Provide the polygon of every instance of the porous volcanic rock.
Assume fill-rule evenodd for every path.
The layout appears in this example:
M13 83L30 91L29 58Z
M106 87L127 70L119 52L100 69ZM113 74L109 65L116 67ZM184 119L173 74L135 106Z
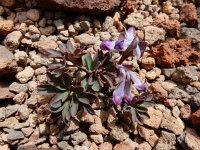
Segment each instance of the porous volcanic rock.
M183 65L191 65L196 64L200 62L200 52L194 50L191 46L191 40L189 39L181 39L179 40L171 39L169 40L154 47L153 46L152 52L151 52L156 61L156 63L158 66L167 67L175 67Z
M72 12L83 13L90 13L92 12L93 14L108 13L115 11L120 6L121 2L121 0L47 0L37 0L39 6L48 8L53 9L68 11Z

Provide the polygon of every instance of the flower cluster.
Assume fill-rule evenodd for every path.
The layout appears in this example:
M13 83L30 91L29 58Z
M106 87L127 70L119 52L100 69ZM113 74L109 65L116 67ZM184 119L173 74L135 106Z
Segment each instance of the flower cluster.
M80 111L86 111L92 114L96 113L91 106L99 96L101 92L105 95L109 95L113 91L112 101L116 107L121 106L123 107L122 111L131 113L132 121L141 122L141 118L146 117L145 112L147 110L142 107L151 106L151 98L147 92L147 86L142 83L138 77L129 69L122 64L129 57L135 58L135 60L139 60L142 56L146 48L146 43L140 41L136 34L136 30L132 27L120 34L118 40L114 41L104 40L100 46L101 49L94 55L88 53L82 49L73 47L72 43L68 39L66 43L59 44L60 50L47 49L47 56L53 58L53 62L47 65L47 70L48 84L38 86L39 93L45 95L52 94L54 95L49 105L49 109L51 112L62 116L64 122L68 124L73 117ZM112 56L110 52L116 52L121 54L121 57L118 62L114 62L111 58ZM133 85L142 94L138 95L133 95L131 91ZM141 104L145 102L145 106Z

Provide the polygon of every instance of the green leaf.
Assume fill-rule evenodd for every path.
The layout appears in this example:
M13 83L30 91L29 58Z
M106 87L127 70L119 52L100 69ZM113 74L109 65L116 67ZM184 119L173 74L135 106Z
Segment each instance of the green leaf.
M55 95L52 99L50 104L53 108L57 108L58 106L57 107L59 100L60 102L60 106L62 101L63 102L66 101L67 97L68 99L69 92L65 92L63 93L59 93Z
M99 83L96 81L94 81L94 82L91 88L92 88L93 91L98 92L100 88Z
M113 85L113 81L112 80L108 75L104 74L105 75L101 74L101 76L105 81L112 89Z
M72 53L73 53L75 49L72 44L70 40L68 39L66 44L66 48L67 52Z
M82 58L83 63L86 67L88 71L89 69L91 71L92 69L92 65L93 61L91 55L89 54L85 54L87 55L83 55Z
M70 121L70 116L71 118L69 108L69 102L66 102L64 107L62 111L62 115L63 119L66 124Z
M85 79L81 81L81 85L84 89L85 91L89 88L88 79L89 78L85 78Z
M79 104L76 97L74 95L71 102L70 111L70 113L73 118L77 113L78 111Z
M89 113L93 115L95 115L95 111L93 109L90 105L84 105L83 108L84 106L84 110L85 110Z
M131 107L130 111L133 123L134 122L140 123L140 121L138 120L135 108Z
M46 51L48 55L48 57L55 58L62 58L63 57L62 53L53 49L47 49Z
M80 94L80 97L89 98L87 99L94 100L98 98L95 94L88 92L82 92L84 93Z
M83 104L89 104L89 100L86 98L82 98L78 97L78 101L82 103Z
M63 110L63 108L66 106L64 105L63 105L57 109L56 109L52 107L51 106L50 104L48 107L49 111L51 111L53 113L58 113Z
M59 93L62 91L53 86L48 84L43 84L45 85L39 85L37 88L39 96L40 95L50 95L54 94Z

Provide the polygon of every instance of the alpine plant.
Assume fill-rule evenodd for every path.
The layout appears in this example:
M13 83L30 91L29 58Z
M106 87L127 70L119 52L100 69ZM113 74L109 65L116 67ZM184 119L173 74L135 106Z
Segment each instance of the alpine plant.
M74 47L70 40L65 43L58 44L59 50L50 49L46 50L47 57L53 58L51 63L47 65L47 71L48 83L38 86L39 94L48 95L52 95L52 99L48 107L51 112L62 116L64 122L68 125L73 117L76 117L78 112L85 111L95 115L95 112L91 105L93 103L99 98L100 93L106 95L112 93L112 102L118 110L125 114L129 113L133 122L142 123L143 119L147 118L147 107L153 106L152 95L147 93L148 88L137 76L130 68L134 67L122 63L129 57L131 57L137 61L141 58L146 48L147 44L139 40L133 27L130 27L127 31L120 33L118 40L115 41L105 40L101 43L100 48L95 55L88 53L83 49L79 47ZM118 62L112 60L112 52L116 53L120 53L120 58ZM139 94L135 96L132 91L133 86L138 90Z

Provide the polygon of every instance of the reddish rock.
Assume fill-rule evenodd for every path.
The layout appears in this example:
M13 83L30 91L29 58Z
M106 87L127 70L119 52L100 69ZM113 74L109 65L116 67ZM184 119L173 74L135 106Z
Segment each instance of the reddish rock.
M187 3L185 3L181 5L180 12L180 21L183 22L184 22L191 26L195 25L197 22L197 11L195 5L192 3L187 4L189 3Z
M5 35L6 35L12 31L13 31L14 26L14 22L11 20L0 20L0 34Z
M61 10L73 12L82 13L91 13L96 14L109 13L114 11L118 9L121 3L121 0L48 0L48 3L47 0L37 0L39 5L39 6L44 7L51 9Z
M183 106L180 110L181 114L180 112L180 118L184 119L185 120L189 120L191 117L191 109L190 105L187 104Z
M194 126L200 128L200 107L197 111L192 114L192 122Z
M9 91L9 87L11 83L7 80L4 78L3 80L3 77L0 81L0 100L13 98L15 95L15 94Z
M114 149L112 150L131 150L131 147L129 145L121 143L122 144L119 144L115 145Z
M108 142L105 142L103 143L99 146L99 150L112 150L112 144Z
M154 25L155 25L162 28L166 31L166 35L170 37L175 37L173 36L178 37L180 36L180 22L177 20L165 20L155 19Z
M125 4L124 5L124 10L131 13L132 12L134 12L135 7L136 9L137 2L134 0L127 0Z
M189 39L181 39L179 40L171 39L154 47L153 48L151 52L152 52L152 56L155 58L156 62L157 65L163 67L176 67L182 65L192 65L196 64L200 62L200 52L195 51L191 46L191 40Z
M196 133L194 129L188 128L187 127L185 134L186 132L185 137L185 142L187 147L185 148L188 149L195 150L199 150L200 148L200 138L197 133Z
M163 88L159 82L154 82L156 83L152 83L150 87L150 89L154 95L154 100L158 102L161 101L165 101L166 100L168 96L168 92L164 89Z

